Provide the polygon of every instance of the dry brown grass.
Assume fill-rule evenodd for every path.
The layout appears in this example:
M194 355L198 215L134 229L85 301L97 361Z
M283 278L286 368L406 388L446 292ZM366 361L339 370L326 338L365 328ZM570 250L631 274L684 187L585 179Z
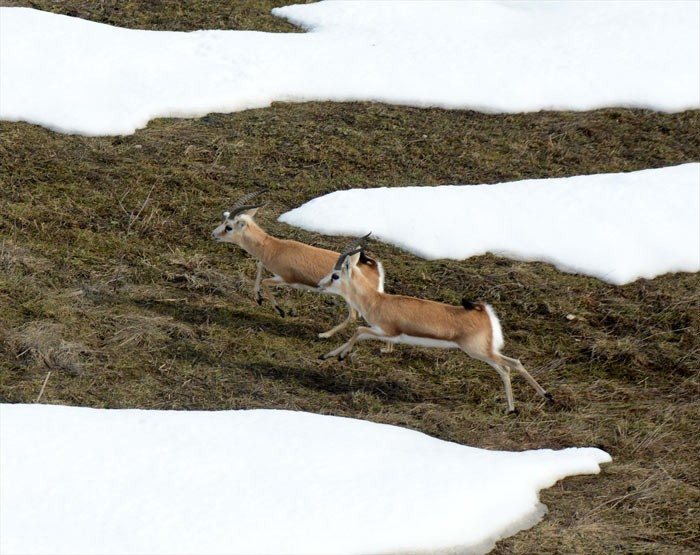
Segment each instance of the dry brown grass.
M494 553L646 553L691 554L700 550L697 424L700 420L700 275L673 274L616 287L584 276L559 273L549 264L520 262L487 255L463 261L425 261L378 242L370 250L386 264L388 291L456 302L463 296L490 301L501 315L508 348L558 400L555 406L544 405L520 379L513 382L519 417L505 417L501 383L490 369L455 353L406 347L381 356L377 344L362 344L345 363L317 360L330 346L315 335L338 322L344 305L330 298L299 292L283 292L279 299L294 316L283 320L267 304L259 308L251 296L255 264L237 249L212 243L208 236L231 199L260 185L270 187L269 202L257 220L273 233L336 249L344 239L306 233L275 221L280 213L320 194L342 188L418 184L473 183L642 169L700 160L700 111L671 114L619 109L582 113L496 115L358 103L307 103L187 120L157 120L133 136L92 138L60 135L29 124L0 122L0 236L0 400L34 403L43 388L41 402L100 407L195 409L282 408L355 417L417 429L437 437L479 447L514 450L592 445L606 449L615 459L599 476L572 477L541 493L550 511L541 524L499 543ZM173 1L148 10L143 3L26 2L126 26L179 29L191 24L212 27L224 16L243 28L269 29L268 4L202 3L190 11Z
M8 341L11 351L16 352L15 358L31 365L52 370L58 370L67 372L76 376L81 370L80 357L86 350L85 346L78 342L67 341L63 338L65 333L60 323L50 321L31 321L8 334Z

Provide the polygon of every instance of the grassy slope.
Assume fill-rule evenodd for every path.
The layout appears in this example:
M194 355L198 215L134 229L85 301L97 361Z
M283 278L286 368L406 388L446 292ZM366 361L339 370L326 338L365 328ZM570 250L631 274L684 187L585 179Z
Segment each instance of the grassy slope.
M519 357L559 402L546 407L520 378L513 378L519 417L505 417L502 384L489 368L452 352L400 347L391 355L378 355L378 344L362 344L348 362L319 361L317 357L341 340L319 341L314 335L339 321L345 309L331 298L296 292L280 294L281 303L296 316L280 319L268 304L258 308L251 296L254 263L237 249L210 243L208 235L235 196L261 185L270 187L269 203L257 220L272 233L338 249L345 240L306 233L275 221L278 214L329 190L382 185L472 183L642 169L700 160L700 111L666 114L635 110L501 115L398 107L368 103L308 103L188 120L157 120L133 136L100 138L60 135L28 124L0 122L0 371L0 401L35 402L48 375L41 402L91 406L175 409L285 408L356 417L409 427L449 440L485 448L510 449L598 445L615 457L599 477L572 477L541 494L551 511L540 525L499 543L494 553L691 553L700 547L697 422L700 418L700 275L678 273L617 288L587 277L557 273L550 265L483 256L463 261L425 261L376 242L370 250L386 263L388 291L456 302L463 296L490 301L501 315L509 354ZM291 27L268 16L271 3L179 2L146 3L3 1L2 5L30 5L123 26L182 30L212 27L288 31Z

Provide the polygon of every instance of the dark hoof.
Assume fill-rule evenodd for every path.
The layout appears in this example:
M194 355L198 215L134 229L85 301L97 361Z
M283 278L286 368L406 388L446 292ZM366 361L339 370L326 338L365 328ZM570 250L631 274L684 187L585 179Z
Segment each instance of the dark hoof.
M327 358L325 354L323 354L319 356L319 360L326 360Z
M515 416L519 415L519 411L517 408L513 408L515 409L508 411L508 416L512 415Z
M285 317L285 311L278 307L275 307L277 311L281 317Z
M257 299L256 297L256 301L258 305L262 305L263 301L262 297L258 297Z
M555 402L553 397L551 393L547 392L544 395L545 399L551 404L552 404Z

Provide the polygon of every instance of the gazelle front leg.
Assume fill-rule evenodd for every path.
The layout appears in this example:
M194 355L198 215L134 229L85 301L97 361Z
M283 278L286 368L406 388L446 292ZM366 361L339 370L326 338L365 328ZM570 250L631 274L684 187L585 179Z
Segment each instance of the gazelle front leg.
M279 307L275 298L270 289L270 285L277 286L282 286L286 283L278 276L273 276L275 277L265 279L261 281L261 287L264 294L268 299L279 314L283 317L285 316L284 310Z
M354 321L357 317L357 313L354 308L348 305L349 310L348 315L344 321L333 328L325 332L317 334L319 338L328 338L332 336L339 331L344 329Z
M263 298L260 291L261 287L261 283L263 271L264 267L261 261L258 260L256 266L257 270L254 287L253 293L256 300L259 305L261 305L263 301Z
M383 331L362 326L357 328L352 337L345 343L336 349L320 357L323 360L337 356L340 361L344 359L353 347L355 343L359 340L371 339L388 340L389 338Z

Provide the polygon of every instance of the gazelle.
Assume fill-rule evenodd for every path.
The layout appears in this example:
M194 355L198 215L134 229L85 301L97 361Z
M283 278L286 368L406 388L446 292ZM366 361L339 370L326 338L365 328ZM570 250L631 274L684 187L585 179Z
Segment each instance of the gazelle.
M510 370L514 370L521 374L539 395L551 401L552 397L525 369L519 360L502 355L500 351L504 343L500 322L493 309L487 303L463 301L461 307L407 296L388 294L369 287L363 272L359 271L357 265L364 247L363 242L369 235L353 243L340 254L332 271L318 283L320 290L343 296L350 306L360 313L370 327L360 326L346 343L321 357L325 359L336 356L341 360L345 358L358 340L375 339L391 343L402 343L421 346L443 348L459 348L473 358L487 363L493 367L499 375L504 385L508 412L515 412L514 402L510 378Z
M305 244L297 241L279 239L268 234L254 222L253 218L258 210L264 203L250 204L251 200L265 192L265 190L259 190L241 197L224 216L224 222L212 231L213 241L232 243L237 245L257 260L257 270L254 289L254 294L258 304L262 304L264 294L281 316L286 314L278 304L270 289L271 286L293 288L318 292L317 284L333 267L340 253ZM357 263L357 273L362 275L364 284L376 290L383 291L384 272L381 263L363 255ZM348 316L344 321L328 331L319 334L319 338L328 338L349 325L358 317L356 311L348 304ZM264 269L273 274L272 278L262 279Z

